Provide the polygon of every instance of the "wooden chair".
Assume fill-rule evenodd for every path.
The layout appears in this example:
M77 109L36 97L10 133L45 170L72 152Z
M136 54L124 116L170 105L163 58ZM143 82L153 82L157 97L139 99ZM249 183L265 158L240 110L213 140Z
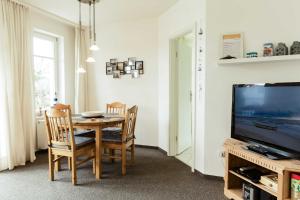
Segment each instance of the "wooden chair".
M95 137L95 131L93 130L88 130L74 129L74 133L75 137L78 136L91 137ZM53 106L52 107L52 108L65 111L68 110L71 114L71 105L61 104L62 103L58 103ZM60 171L61 169L60 159L55 162L55 171ZM71 161L71 159L69 156L68 158L68 167L70 171L72 167ZM54 156L55 159L57 159L57 156Z
M134 163L135 145L134 141L135 139L135 127L137 115L138 107L136 106L131 107L133 108L128 109L126 117L126 120L123 128L122 131L117 131L113 132L109 131L103 131L102 144L103 142L103 148L113 149L114 150L118 149L121 150L121 156L113 155L110 154L109 157L112 159L121 159L122 161L122 175L126 175L126 164L127 156L126 158L127 149L129 149L131 153L131 161L132 165Z
M44 115L45 117L46 127L48 135L49 173L49 178L52 182L54 179L54 163L59 162L60 159L66 157L71 159L72 177L72 181L73 185L77 185L77 167L82 164L92 159L93 161L93 171L95 174L95 142L93 138L79 137L74 137L74 131L72 123L71 112L70 106L64 105L56 105L48 111L45 111ZM85 156L87 158L77 162L77 157Z
M106 107L106 112L110 114L118 114L122 116L125 116L126 112L126 104L123 104L119 102L114 102L110 104L107 104Z

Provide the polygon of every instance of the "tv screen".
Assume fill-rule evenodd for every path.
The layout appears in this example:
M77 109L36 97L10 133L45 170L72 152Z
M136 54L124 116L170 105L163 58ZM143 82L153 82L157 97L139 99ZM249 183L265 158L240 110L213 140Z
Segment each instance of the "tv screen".
M279 83L277 84L268 84L246 85L233 85L233 92L232 123L232 130L231 134L233 138L261 143L275 147L279 147L283 150L300 153L300 83Z

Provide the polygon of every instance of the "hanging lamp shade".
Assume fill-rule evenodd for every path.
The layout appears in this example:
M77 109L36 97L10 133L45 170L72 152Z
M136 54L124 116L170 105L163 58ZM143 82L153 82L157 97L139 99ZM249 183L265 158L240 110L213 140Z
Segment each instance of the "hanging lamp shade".
M81 74L87 73L86 72L86 70L82 67L78 68L78 71L77 72Z
M86 60L87 63L95 63L97 61L91 56L89 56Z
M98 51L99 49L99 47L95 44L93 44L90 48L91 51Z

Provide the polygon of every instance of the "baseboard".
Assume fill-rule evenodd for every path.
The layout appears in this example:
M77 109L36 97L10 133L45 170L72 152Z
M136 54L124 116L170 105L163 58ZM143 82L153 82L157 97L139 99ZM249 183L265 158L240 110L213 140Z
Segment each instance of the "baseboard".
M157 151L158 147L154 146L143 145L139 145L135 144L136 147L141 148L154 149L156 149Z
M197 175L201 176L206 179L210 180L223 181L224 181L224 178L222 177L210 175L206 175L202 173L195 169L195 170L194 174Z
M167 155L167 152L164 150L156 146L141 145L134 145L139 148L153 149L158 150L164 154L165 155Z

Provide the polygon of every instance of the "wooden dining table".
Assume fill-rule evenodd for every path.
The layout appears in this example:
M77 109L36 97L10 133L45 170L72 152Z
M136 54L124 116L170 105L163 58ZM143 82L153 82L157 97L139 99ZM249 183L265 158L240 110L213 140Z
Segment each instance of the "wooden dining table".
M83 118L80 116L76 116L72 117L72 121L73 125L74 128L83 129L91 129L95 130L96 134L95 135L95 144L96 142L95 149L95 166L96 170L95 175L97 180L101 179L102 171L102 130L103 128L115 126L120 124L124 125L125 121L125 117L116 115L112 115L108 114L101 118Z

